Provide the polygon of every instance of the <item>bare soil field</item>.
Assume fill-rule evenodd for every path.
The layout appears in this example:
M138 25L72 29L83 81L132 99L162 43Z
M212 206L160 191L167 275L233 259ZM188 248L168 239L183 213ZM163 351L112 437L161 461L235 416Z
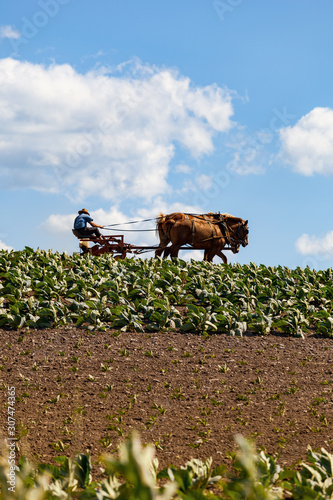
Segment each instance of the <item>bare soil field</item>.
M315 449L322 447L333 453L333 393L333 339L307 335L306 339L280 335L234 337L214 334L207 338L193 334L178 333L98 332L91 334L82 329L64 327L55 329L10 331L0 329L0 374L1 432L5 438L8 434L7 410L8 388L14 386L16 394L15 415L16 434L19 453L35 461L52 463L54 457L61 455L74 457L75 453L89 451L95 468L102 453L114 453L120 440L136 429L145 443L154 442L161 468L170 464L182 465L192 457L203 459L212 456L214 465L227 464L234 449L234 434L241 434L254 440L258 449L263 448L270 454L277 454L280 466L292 465L305 458L308 444Z

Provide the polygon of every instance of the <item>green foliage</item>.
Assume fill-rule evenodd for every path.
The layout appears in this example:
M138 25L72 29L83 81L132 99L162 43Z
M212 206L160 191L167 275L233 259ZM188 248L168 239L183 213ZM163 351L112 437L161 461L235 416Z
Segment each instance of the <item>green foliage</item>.
M211 466L212 464L212 459L210 458L204 462L197 459L193 459L180 468L170 467L160 472L158 476L160 478L164 478L168 477L177 484L177 488L179 497L185 499L193 499L208 498L202 493L208 488L221 480L222 476L217 474L226 472L224 467L220 467L217 469L212 470Z
M261 265L216 265L206 262L186 262L179 259L168 261L160 259L141 260L128 259L116 261L110 254L97 257L61 254L27 248L18 252L0 251L0 325L14 329L54 327L69 324L93 330L105 330L111 328L121 331L166 331L175 329L183 331L198 332L208 335L215 332L241 337L247 330L262 336L274 330L303 338L310 327L315 328L318 334L333 337L333 281L331 269L319 271L298 268L294 270L279 266L274 268Z
M156 485L158 461L154 457L154 447L151 445L142 448L139 438L134 434L129 440L119 446L119 459L115 460L107 457L104 459L107 467L107 471L109 475L109 479L101 483L101 491L103 491L103 487L108 486L108 493L99 498L126 500L155 500L167 500L173 498L178 486L175 482L168 482L161 488ZM117 481L118 475L126 480L122 483ZM110 482L110 477L113 484L117 485L111 489Z
M312 451L310 445L308 448L308 460L311 465L303 463L303 468L294 475L292 482L286 483L285 487L291 491L294 499L310 499L323 500L333 498L333 455L322 448L320 453Z
M252 445L241 436L236 437L239 448L236 458L235 468L240 472L226 485L226 498L254 500L260 499L265 500L283 499L283 489L278 486L279 475L281 471L280 467L276 464L274 459L265 455L262 450L258 456L255 452Z
M325 500L333 496L333 455L322 449L320 453L308 448L308 463L302 463L300 470L281 469L274 459L263 452L256 453L252 444L241 436L236 437L238 451L229 455L233 457L233 470L227 474L225 466L219 466L212 470L212 459L204 460L192 459L179 468L170 466L157 473L158 462L154 455L154 445L148 445L143 448L137 435L133 434L128 440L120 444L117 459L107 455L102 458L105 469L105 478L98 482L92 482L90 454L78 454L74 460L62 456L55 459L59 466L41 464L36 468L25 459L21 459L19 466L15 468L15 487L10 490L8 479L10 468L8 456L5 451L0 458L0 499L29 500L64 499L95 500L189 500L220 499L275 500L284 498Z

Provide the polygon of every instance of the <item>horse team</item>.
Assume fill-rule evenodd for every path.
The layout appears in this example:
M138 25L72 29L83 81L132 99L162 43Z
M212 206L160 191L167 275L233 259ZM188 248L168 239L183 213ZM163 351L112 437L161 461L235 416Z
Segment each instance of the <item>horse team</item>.
M159 248L155 251L155 256L161 256L164 251L164 257L170 256L177 257L180 249L183 245L190 245L192 248L204 250L204 260L211 262L215 255L219 256L226 265L227 259L222 250L228 245L233 253L238 253L240 246L245 247L248 243L248 221L228 214L212 213L199 215L176 212L168 215L160 214L157 220L157 229L160 240Z

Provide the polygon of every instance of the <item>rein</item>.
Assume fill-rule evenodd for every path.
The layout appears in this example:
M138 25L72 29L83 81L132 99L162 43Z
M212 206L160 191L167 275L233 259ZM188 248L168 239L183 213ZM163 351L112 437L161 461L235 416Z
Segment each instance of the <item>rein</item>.
M233 238L231 238L232 242L235 244L244 244L245 242L245 238L242 238L240 232L240 228L241 226L239 221L236 233L236 237L238 237L238 240Z

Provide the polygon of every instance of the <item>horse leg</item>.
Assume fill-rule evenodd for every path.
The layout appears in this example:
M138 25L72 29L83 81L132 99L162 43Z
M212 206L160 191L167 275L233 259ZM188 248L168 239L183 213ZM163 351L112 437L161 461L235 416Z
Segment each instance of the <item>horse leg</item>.
M170 247L166 247L164 250L163 258L167 258L170 254L171 245Z
M172 245L167 249L169 250L168 255L170 254L171 258L177 258L180 248L181 245Z
M212 262L215 255L219 256L223 261L225 265L226 263L227 265L227 257L223 254L221 249L219 249L212 247L214 248L208 249L206 249L204 255L204 260L210 262Z
M213 249L206 249L204 253L204 260L208 262L212 262L215 255L215 250Z
M216 253L216 255L217 255L222 259L224 264L227 264L228 263L227 258L222 252L220 248Z
M163 231L159 230L159 234L160 242L159 248L155 251L155 257L161 257L161 256L164 250L165 253L165 250L170 241L170 240L166 234ZM164 252L164 257L166 257L166 255Z
M191 241L192 237L192 222L189 220L180 220L173 225L170 230L170 238L172 245L168 247L165 251L165 256L169 255L173 258L177 258L180 250L181 246Z
M167 246L168 245L163 245L159 247L155 252L155 257L161 257L163 252L164 252L164 257L166 257L166 252L165 254Z

